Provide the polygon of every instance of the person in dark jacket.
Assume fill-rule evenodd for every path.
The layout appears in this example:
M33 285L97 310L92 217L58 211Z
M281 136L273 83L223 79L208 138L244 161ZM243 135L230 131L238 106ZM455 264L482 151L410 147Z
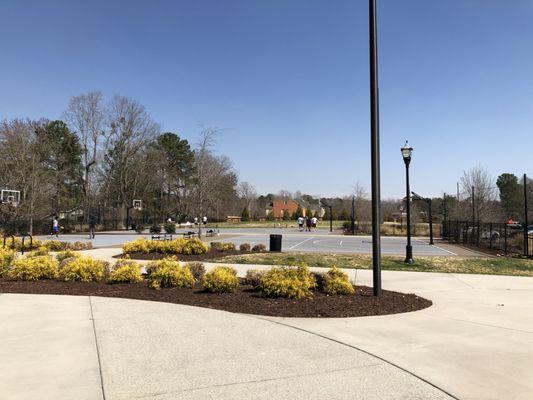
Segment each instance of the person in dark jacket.
M94 239L95 237L96 219L94 215L90 215L89 220L89 239Z

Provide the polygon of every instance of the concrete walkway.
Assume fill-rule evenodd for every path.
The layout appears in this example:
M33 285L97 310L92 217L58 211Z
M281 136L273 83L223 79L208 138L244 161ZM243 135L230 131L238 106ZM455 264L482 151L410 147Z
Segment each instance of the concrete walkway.
M56 296L0 295L0 334L5 345L0 348L0 399L102 399L101 373L106 399L187 399L192 398L345 399L438 399L447 397L424 380L461 399L533 399L533 278L519 277L383 271L383 288L416 293L434 301L433 307L417 312L387 316L340 319L301 319L246 316L219 311L168 304L116 299ZM371 285L371 270L347 270L358 284ZM100 249L92 252L99 258L111 257L117 249ZM236 266L241 276L253 265Z
M0 391L2 400L38 400L228 399L451 399L446 394L420 379L377 358L346 345L259 318L214 310L170 304L111 298L2 294L0 298L0 334L3 340L0 350Z

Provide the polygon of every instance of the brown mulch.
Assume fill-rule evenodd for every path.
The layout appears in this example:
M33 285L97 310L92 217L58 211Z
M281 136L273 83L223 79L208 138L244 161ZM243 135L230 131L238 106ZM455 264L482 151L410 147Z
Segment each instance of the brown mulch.
M317 318L338 317L351 317L394 314L415 311L426 308L432 305L431 301L412 294L406 294L390 291L383 291L381 297L373 297L371 288L363 286L357 287L356 295L350 296L334 295L330 296L316 291L312 299L299 300L282 298L268 298L262 297L249 286L243 286L234 294L215 294L204 292L200 285L193 289L181 288L174 288L155 290L148 287L146 282L134 284L111 284L91 282L65 282L53 280L33 281L8 281L0 279L0 293L50 294L61 295L77 295L110 297L165 302L202 307L240 313L285 317L313 317Z
M123 258L125 257L136 260L159 260L165 258L174 256L183 261L202 261L211 260L228 256L234 255L257 254L264 253L257 251L245 251L233 250L221 251L210 249L211 250L204 254L196 254L186 255L180 254L172 255L174 254L152 253L141 253L137 252L133 253L130 253L126 255L122 254L114 256L112 258Z

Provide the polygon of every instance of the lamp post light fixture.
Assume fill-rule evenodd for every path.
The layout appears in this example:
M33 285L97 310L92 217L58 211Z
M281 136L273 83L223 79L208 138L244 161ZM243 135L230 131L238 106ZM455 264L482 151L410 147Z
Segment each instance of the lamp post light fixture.
M406 202L407 222L406 220L407 236L406 254L405 263L408 264L413 264L413 260L411 240L411 223L410 208L411 198L409 178L409 167L411 160L413 149L412 147L408 147L408 142L406 141L405 146L401 150L402 156L405 164L406 172Z

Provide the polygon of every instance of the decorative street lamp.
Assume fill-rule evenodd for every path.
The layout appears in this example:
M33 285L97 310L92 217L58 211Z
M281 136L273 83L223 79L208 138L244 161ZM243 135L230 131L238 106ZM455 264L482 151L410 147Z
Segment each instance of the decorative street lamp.
M407 232L407 237L406 254L405 263L409 264L413 264L412 248L411 241L411 227L410 206L411 198L409 178L409 166L411 159L413 148L408 146L408 142L406 141L405 146L401 150L406 169L406 204L407 220L406 224Z

